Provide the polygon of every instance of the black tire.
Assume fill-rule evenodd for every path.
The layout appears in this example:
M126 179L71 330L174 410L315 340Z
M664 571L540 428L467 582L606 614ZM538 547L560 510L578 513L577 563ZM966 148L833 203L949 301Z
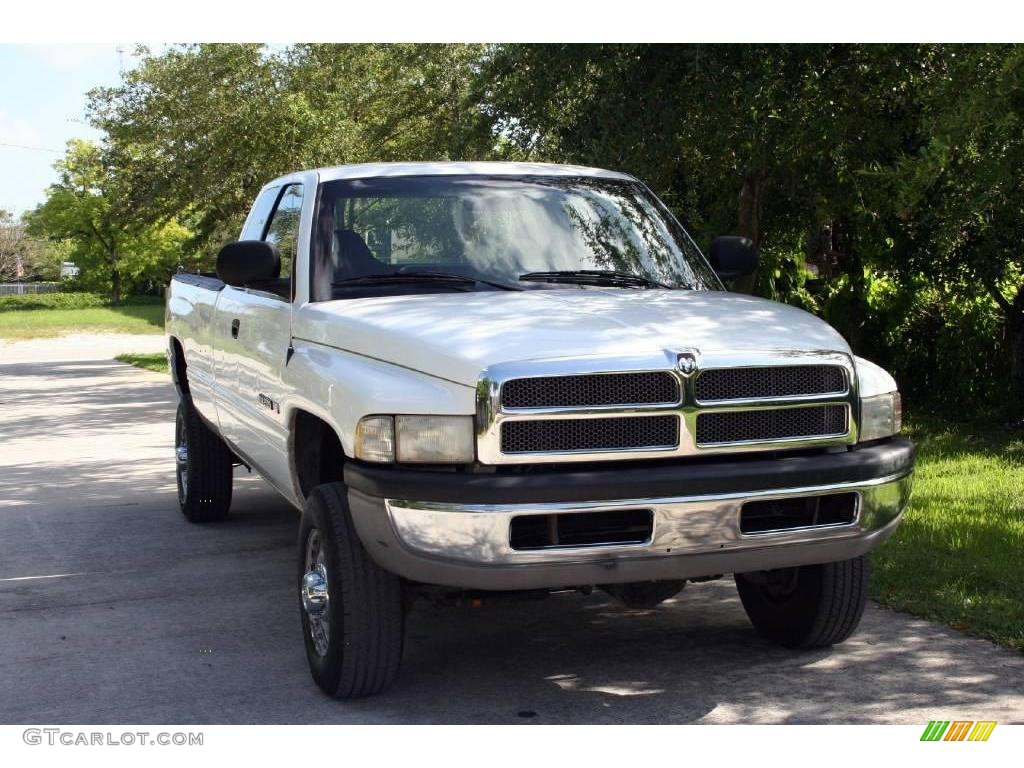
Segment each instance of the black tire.
M757 631L768 640L786 647L807 649L826 647L843 642L855 631L861 619L867 601L868 563L866 555L849 560L745 574L735 574L737 589L747 614Z
M205 424L188 399L181 399L178 406L176 420L176 470L179 506L185 517L192 523L206 523L224 520L229 512L232 494L234 456L223 440Z
M322 485L314 489L307 500L300 524L298 567L302 629L309 667L313 679L324 692L338 699L351 699L377 694L391 686L399 670L403 647L405 606L401 579L377 565L363 548L352 522L345 484L336 482ZM313 570L322 562L327 598L319 616L306 610L303 578L307 571ZM322 615L327 617L327 632L314 637L314 630L322 631Z

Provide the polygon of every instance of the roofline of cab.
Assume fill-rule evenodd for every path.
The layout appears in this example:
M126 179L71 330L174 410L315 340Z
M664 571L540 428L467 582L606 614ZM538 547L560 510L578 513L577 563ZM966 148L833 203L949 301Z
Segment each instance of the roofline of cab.
M370 178L391 178L429 176L494 176L514 178L520 176L583 177L636 181L635 177L625 173L592 167L543 163L502 162L498 161L483 161L479 162L403 162L369 163L317 168L293 172L268 181L265 187L298 181L311 171L317 174L321 183L339 180Z

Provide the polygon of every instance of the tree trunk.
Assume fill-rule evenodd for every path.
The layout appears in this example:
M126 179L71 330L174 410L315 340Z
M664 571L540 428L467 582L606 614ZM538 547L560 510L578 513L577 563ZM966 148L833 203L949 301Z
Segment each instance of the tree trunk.
M751 239L756 246L760 246L760 237L761 233L760 220L762 181L757 175L748 173L744 177L742 186L738 197L738 221L737 234ZM752 293L756 277L756 272L739 278L733 282L732 290L742 293Z
M122 282L121 275L118 266L116 247L111 247L109 254L109 259L111 267L111 299L114 304L119 304L121 300Z
M1011 416L1015 419L1024 419L1024 284L1018 289L1012 305L1012 311L1007 313L1007 322L1011 357L1010 364L1011 396L1010 400Z
M1024 285L1019 286L1012 301L1008 300L994 281L983 281L986 289L1004 314L1006 334L1009 356L1009 373L1010 377L1009 396L1007 404L1007 412L1011 420L1020 426L1024 426Z
M847 220L841 219L833 222L832 231L832 245L835 259L840 273L845 273L849 280L849 298L844 326L840 329L853 351L858 354L865 354L865 324L867 320L868 312L866 297L867 287L864 264L856 250L851 224Z

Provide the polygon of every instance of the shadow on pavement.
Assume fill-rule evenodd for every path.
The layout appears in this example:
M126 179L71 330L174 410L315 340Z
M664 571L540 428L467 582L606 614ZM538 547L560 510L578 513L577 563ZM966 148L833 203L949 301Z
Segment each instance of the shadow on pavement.
M174 392L167 380L116 363L4 366L0 392L9 405L0 427L0 692L0 723L456 723L925 722L936 717L1024 721L1024 657L923 621L870 606L859 634L833 650L797 654L767 645L751 630L729 579L689 586L676 598L649 612L628 610L602 595L560 595L538 602L484 604L480 609L446 608L418 602L408 617L404 667L394 689L376 698L346 703L329 700L316 689L307 672L300 632L296 583L297 513L258 479L238 470L232 517L222 525L190 526L177 511L172 462Z

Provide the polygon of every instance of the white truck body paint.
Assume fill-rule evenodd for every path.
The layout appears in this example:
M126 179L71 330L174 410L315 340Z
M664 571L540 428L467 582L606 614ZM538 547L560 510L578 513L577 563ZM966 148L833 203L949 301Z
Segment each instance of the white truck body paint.
M586 289L508 293L477 293L390 297L316 303L298 309L295 322L295 337L378 359L398 362L412 369L473 386L482 370L498 363L579 356L623 357L649 352L694 347L702 352L762 350L850 352L847 344L835 330L816 317L797 308L749 296L722 292L609 289Z

